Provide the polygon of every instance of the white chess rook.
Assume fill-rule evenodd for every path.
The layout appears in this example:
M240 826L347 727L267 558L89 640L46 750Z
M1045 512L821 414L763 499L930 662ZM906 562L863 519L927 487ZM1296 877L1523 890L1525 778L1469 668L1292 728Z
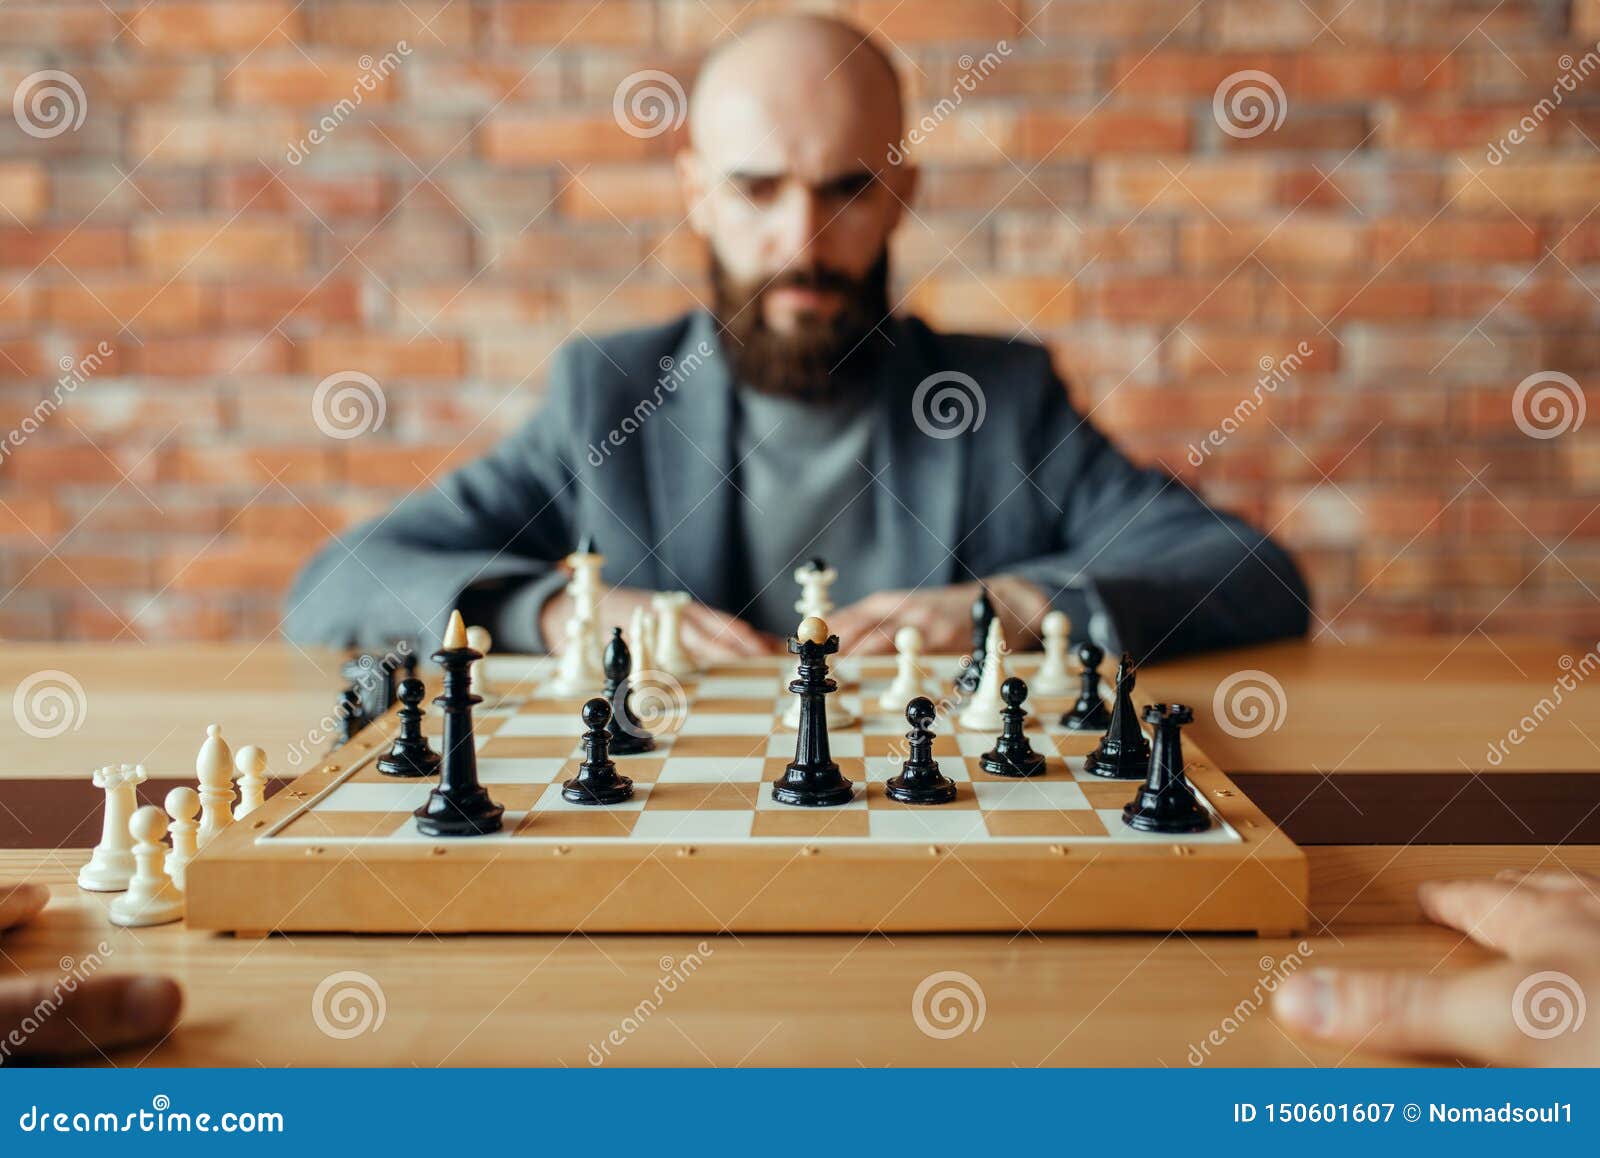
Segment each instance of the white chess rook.
M837 578L837 572L831 565L816 570L809 561L794 571L793 578L801 587L801 596L794 606L796 611L804 618L809 617L824 618L833 611L835 606L831 599L831 587Z
M914 626L906 625L896 631L894 641L897 651L897 670L894 679L879 697L879 707L886 711L901 713L905 711L909 701L922 693L923 672L919 662L922 655L923 639L921 631Z
M1006 677L1004 654L1006 644L998 615L990 624L986 640L983 666L978 686L972 698L958 717L958 724L965 730L989 734L998 733L1003 721L1001 714L1004 704L1000 694L1000 688Z
M105 791L102 836L89 861L79 872L77 880L79 887L89 891L118 892L127 888L136 867L128 825L136 806L136 789L147 777L144 765L118 764L97 769L93 774L93 785Z
M1042 623L1043 657L1040 667L1029 685L1030 696L1053 696L1075 692L1077 682L1067 668L1067 656L1070 621L1066 614L1058 610L1053 610L1044 616Z
M826 724L830 731L849 727L857 723L859 717L843 702L842 692L837 691L824 697L824 704ZM800 717L801 701L799 695L791 695L780 723L787 729L798 730ZM837 673L829 673L837 685L842 683L837 677Z
M126 927L145 927L179 921L184 913L184 896L162 866L164 847L162 841L167 831L167 818L160 808L149 805L137 809L129 823L136 866L127 890L111 902L108 913L111 923Z
M220 734L220 727L214 723L207 726L207 737L197 754L196 767L201 803L201 817L197 843L202 846L218 832L232 823L234 819L231 808L234 794L232 779L233 768L232 753Z

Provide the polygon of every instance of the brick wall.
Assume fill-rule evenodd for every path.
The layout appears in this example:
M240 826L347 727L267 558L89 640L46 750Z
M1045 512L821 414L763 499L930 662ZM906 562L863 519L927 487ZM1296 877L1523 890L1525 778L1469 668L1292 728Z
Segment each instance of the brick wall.
M1279 530L1310 570L1319 613L1341 638L1399 630L1600 632L1600 419L1545 438L1570 422L1531 403L1542 388L1573 397L1560 378L1516 388L1539 372L1600 382L1600 71L1600 0L859 0L832 5L875 27L903 62L919 115L959 91L922 143L923 193L897 244L897 279L910 307L940 326L1028 334L1051 343L1080 403L1142 459L1164 462L1213 498ZM619 81L646 68L687 78L694 56L730 22L770 5L721 0L386 1L7 0L0 12L0 97L69 75L67 123L31 107L0 119L0 430L13 432L0 465L0 635L16 638L259 638L277 626L280 592L317 541L477 453L535 402L546 357L571 331L631 325L678 311L701 283L699 250L681 221L667 161L673 137L622 132L611 111ZM312 391L325 376L353 369L373 377L386 399L383 424L358 438L330 438L313 420ZM1248 69L1269 100L1266 123L1213 104L1219 84Z

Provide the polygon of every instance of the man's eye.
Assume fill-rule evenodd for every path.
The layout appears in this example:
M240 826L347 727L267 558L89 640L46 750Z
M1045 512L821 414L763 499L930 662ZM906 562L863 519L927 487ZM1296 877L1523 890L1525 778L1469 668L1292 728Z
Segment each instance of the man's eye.
M833 200L839 202L849 201L864 192L875 180L871 174L861 174L834 181L827 187L826 194Z
M778 180L771 178L746 178L739 181L738 186L742 194L754 203L762 204L769 202L776 196L779 186Z

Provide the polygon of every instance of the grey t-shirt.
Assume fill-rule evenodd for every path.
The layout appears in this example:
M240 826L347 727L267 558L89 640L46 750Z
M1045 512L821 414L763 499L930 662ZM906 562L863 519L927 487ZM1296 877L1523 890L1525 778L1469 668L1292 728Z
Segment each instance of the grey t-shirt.
M735 431L735 501L746 581L740 616L759 629L783 636L793 633L799 618L793 606L800 593L792 572L809 558L819 555L839 572L831 597L841 607L887 585L893 570L886 565L876 531L878 487L874 480L874 409L870 396L862 395L834 402L819 403L769 395L741 387Z

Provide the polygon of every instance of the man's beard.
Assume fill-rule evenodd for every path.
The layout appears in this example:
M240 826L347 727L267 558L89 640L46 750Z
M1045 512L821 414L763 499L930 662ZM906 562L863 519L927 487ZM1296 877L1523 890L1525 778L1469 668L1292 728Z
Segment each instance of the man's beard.
M835 400L869 388L866 372L880 355L885 342L880 325L889 319L889 260L886 248L860 280L823 267L811 272L795 271L751 284L736 282L712 251L710 257L714 314L723 333L723 344L739 382L763 393L815 401ZM831 318L801 315L792 333L780 333L767 326L763 299L768 291L790 286L838 293L844 306Z

